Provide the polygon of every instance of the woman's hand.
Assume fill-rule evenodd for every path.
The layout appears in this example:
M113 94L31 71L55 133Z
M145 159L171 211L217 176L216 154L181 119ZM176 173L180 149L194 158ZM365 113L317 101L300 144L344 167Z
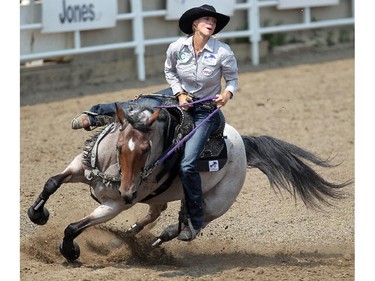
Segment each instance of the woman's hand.
M179 105L181 105L189 103L192 101L191 96L190 98L186 92L180 92L178 95ZM185 105L187 106L182 106L181 108L186 111L190 108L194 106L192 105Z
M224 91L223 93L216 95L216 99L214 99L215 104L216 102L217 107L220 107L225 106L225 105L232 96L233 94L229 91Z

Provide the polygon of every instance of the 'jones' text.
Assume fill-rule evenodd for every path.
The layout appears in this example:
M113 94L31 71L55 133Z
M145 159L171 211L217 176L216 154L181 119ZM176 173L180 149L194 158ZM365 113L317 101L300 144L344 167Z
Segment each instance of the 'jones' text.
M62 13L59 14L60 21L62 24L68 22L66 23L70 23L75 22L75 23L80 22L92 21L95 19L94 4L72 5L66 5L66 1L64 0L63 0L62 7Z

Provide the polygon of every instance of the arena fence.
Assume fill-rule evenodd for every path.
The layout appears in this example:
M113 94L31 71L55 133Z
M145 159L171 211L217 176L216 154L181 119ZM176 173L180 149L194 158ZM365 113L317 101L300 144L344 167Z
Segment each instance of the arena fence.
M72 46L64 49L58 48L46 51L23 50L22 46L29 42L23 42L22 32L38 30L42 30L42 23L27 23L22 17L27 17L28 15L21 13L21 21L20 27L21 35L21 47L20 62L23 63L38 60L89 53L107 51L128 48L133 48L137 59L137 76L140 81L146 80L145 61L145 47L158 45L169 44L178 38L179 36L154 38L149 39L145 37L145 29L144 22L146 18L159 17L165 17L167 13L167 9L155 10L143 10L143 0L130 0L130 12L124 13L118 13L116 16L116 22L127 21L132 21L132 36L130 40L114 43L103 43L92 46L82 46L81 41L81 30L77 30L73 31L73 41ZM251 43L251 57L253 65L259 65L259 46L262 35L267 34L303 30L342 26L354 25L354 0L351 0L351 15L343 18L327 19L318 21L313 19L311 13L312 6L307 6L302 8L303 16L303 21L298 23L284 24L269 26L261 26L261 9L268 7L278 7L280 0L247 0L244 2L234 4L234 11L245 11L247 23L245 29L220 33L220 38L248 38ZM29 0L30 4L43 4L42 1L37 1Z

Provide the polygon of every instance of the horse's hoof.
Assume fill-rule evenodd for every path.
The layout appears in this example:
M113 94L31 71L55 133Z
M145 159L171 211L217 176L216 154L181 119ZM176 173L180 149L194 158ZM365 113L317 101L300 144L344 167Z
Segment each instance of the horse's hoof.
M43 211L35 211L33 207L30 207L28 210L28 216L30 220L34 223L38 225L42 225L46 224L49 218L49 211L44 206L42 210Z
M79 258L80 254L80 248L78 244L74 241L71 243L67 243L63 241L60 246L60 253L70 262L74 261Z

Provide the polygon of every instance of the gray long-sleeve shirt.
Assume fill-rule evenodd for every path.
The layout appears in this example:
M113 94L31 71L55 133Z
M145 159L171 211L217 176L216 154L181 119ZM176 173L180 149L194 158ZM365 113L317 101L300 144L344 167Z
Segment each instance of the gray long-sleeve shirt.
M221 93L221 78L223 77L225 81L225 90L229 91L234 95L238 87L238 71L237 62L233 53L228 45L213 37L210 38L202 51L195 57L192 41L192 36L189 37L183 37L170 44L166 52L165 71L166 80L169 84L174 94L183 91L191 93L197 98L202 98L210 96L214 96Z

